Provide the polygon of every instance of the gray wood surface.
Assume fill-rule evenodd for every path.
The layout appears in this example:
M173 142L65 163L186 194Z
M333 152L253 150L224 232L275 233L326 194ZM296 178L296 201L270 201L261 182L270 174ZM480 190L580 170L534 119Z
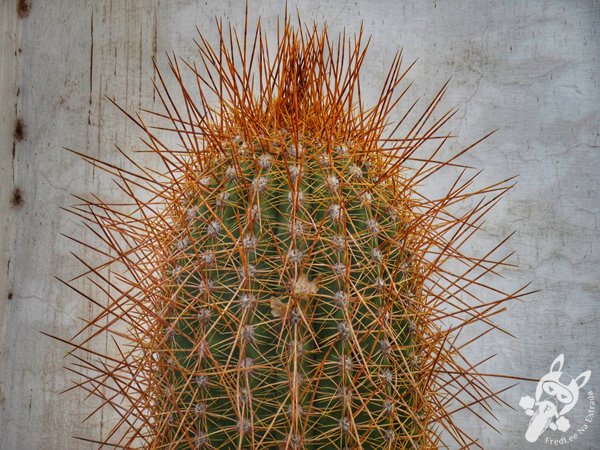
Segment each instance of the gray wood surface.
M373 37L365 71L365 98L372 97L384 79L385 68L398 48L404 48L407 62L420 58L409 78L415 81L410 98L430 99L448 78L453 77L443 107L461 109L449 128L460 136L450 148L464 146L496 127L500 130L462 162L484 170L482 183L518 175L518 184L488 218L485 232L471 248L480 253L515 230L506 248L517 268L503 269L498 284L508 290L528 282L541 291L522 302L515 302L499 322L515 336L489 335L472 348L473 357L498 355L483 366L485 372L503 372L539 379L559 353L565 353L565 369L574 376L589 368L593 373L585 389L600 393L600 342L598 321L600 310L600 148L600 8L598 2L538 1L320 1L300 0L288 2L292 10L297 7L306 22L328 22L332 31L357 30L363 21L366 32ZM141 148L138 131L104 97L113 97L130 111L157 104L152 91L152 57L166 70L165 51L193 58L196 25L210 38L215 38L214 16L243 25L243 2L180 0L170 1L32 0L30 10L17 14L17 0L0 0L0 372L0 450L84 449L96 447L72 439L72 435L99 438L109 418L99 415L81 423L93 407L80 391L59 394L77 379L63 368L66 347L43 336L40 331L70 337L90 313L89 305L57 282L53 276L68 278L81 270L70 252L93 258L60 233L92 239L77 220L59 209L74 203L70 195L98 194L105 199L119 199L112 181L61 148L70 147L116 163L122 161L113 147ZM464 425L490 449L560 448L583 449L600 448L600 417L595 417L587 431L568 445L530 444L523 438L529 419L518 405L521 396L534 394L535 383L521 383L502 396L511 407L496 407L492 421L499 433L464 414ZM262 15L265 29L276 30L276 16L283 13L283 2L253 0L250 7L252 20ZM14 132L17 118L25 125L20 139ZM14 201L15 187L22 192L22 204ZM511 382L498 380L498 388Z

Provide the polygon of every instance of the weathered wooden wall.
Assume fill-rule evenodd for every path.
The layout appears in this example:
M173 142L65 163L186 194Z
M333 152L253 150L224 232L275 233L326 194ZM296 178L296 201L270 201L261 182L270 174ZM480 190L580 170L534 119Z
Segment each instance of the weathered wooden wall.
M498 355L484 367L487 372L506 371L539 379L558 353L564 353L570 374L592 369L592 377L586 388L600 393L600 188L600 34L600 7L596 1L443 1L290 0L291 9L297 7L306 21L328 22L332 30L357 30L361 22L373 37L371 54L366 67L366 96L374 94L395 51L402 46L408 61L420 58L410 77L415 80L412 96L431 97L449 76L453 78L444 106L461 108L451 128L459 133L456 148L497 127L499 131L463 162L486 169L482 177L489 181L519 174L519 184L489 218L480 250L516 230L507 248L516 252L517 269L503 269L500 284L508 289L530 281L541 291L522 303L515 303L501 321L517 338L498 334L482 340L473 351ZM82 449L95 447L72 439L72 435L99 438L106 421L99 415L81 424L91 407L80 391L59 395L75 378L63 369L66 348L38 333L42 331L70 337L89 313L88 305L53 278L70 276L81 270L69 252L83 252L60 233L89 237L82 225L59 209L74 202L68 195L95 193L111 200L119 197L110 180L61 148L76 148L105 160L120 161L113 144L128 148L138 145L136 129L104 98L109 95L131 111L156 104L151 85L153 56L165 68L164 51L193 57L195 26L214 37L213 16L243 24L243 2L180 0L53 0L0 0L0 298L0 449ZM534 384L522 383L503 396L514 409L498 407L495 424L501 435L465 416L465 423L487 449L548 448L542 443L528 445L523 436L529 419L518 406L520 396L533 394ZM252 0L251 18L262 15L265 27L275 30L277 14L282 14L284 2ZM572 444L561 448L596 449L600 440L600 417L595 418L589 430ZM22 131L14 133L17 120L23 121ZM18 187L23 199L14 196Z

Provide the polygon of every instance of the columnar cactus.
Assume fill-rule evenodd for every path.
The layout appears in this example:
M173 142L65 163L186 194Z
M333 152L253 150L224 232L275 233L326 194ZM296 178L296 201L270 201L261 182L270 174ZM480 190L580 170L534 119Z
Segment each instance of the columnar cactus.
M456 164L454 156L443 162L435 156L448 137L437 133L450 114L428 123L443 90L414 124L399 138L388 117L401 98L395 90L404 77L399 56L394 60L378 101L369 109L362 102L358 73L366 53L360 39L333 41L318 27L294 29L286 19L276 49L269 52L260 25L253 39L221 34L221 42L213 49L203 37L198 44L202 65L188 64L199 91L184 81L179 60L168 60L181 95L181 103L162 74L157 91L165 109L154 116L170 124L151 127L140 118L134 119L147 134L146 145L166 165L162 173L134 164L137 170L127 170L83 156L117 176L133 208L92 200L74 212L90 220L113 256L90 271L109 284L109 302L85 327L93 337L69 341L81 352L89 352L94 358L79 358L84 388L115 410L119 419L101 442L121 448L358 449L437 448L454 442L463 447L477 444L452 419L452 413L495 398L495 393L463 354L465 344L456 339L463 327L477 323L493 329L490 317L501 310L505 301L516 296L490 287L493 298L477 299L486 287L481 276L503 264L488 254L480 258L463 253L460 246L475 233L482 216L508 187L504 183L469 191L473 178L458 177L441 199L427 199L417 187L440 169ZM87 344L108 333L114 346L103 354ZM453 206L486 193L493 195L461 211ZM465 270L453 274L447 267L448 259L463 263ZM106 279L101 270L111 263L120 276ZM179 138L179 147L167 143L170 134ZM430 153L422 156L427 143L435 144Z

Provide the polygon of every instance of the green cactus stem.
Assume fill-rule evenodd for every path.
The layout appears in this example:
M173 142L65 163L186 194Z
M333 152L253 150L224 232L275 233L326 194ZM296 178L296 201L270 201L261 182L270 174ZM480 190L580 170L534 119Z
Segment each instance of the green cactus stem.
M441 169L452 169L471 146L444 160L437 156L449 137L440 131L452 113L431 120L445 87L411 126L406 114L396 126L390 118L406 91L399 88L406 74L400 54L394 59L380 95L371 108L364 105L360 87L360 70L367 52L361 37L332 41L325 29L292 25L285 19L275 48L267 49L267 37L258 25L255 35L222 34L214 48L203 36L198 42L200 64L169 59L172 80L159 73L157 92L163 110L133 119L146 134L144 142L164 166L164 170L144 167L129 158L130 170L81 155L116 177L128 201L113 204L96 199L72 210L93 225L109 259L87 268L108 297L108 305L90 298L100 309L71 343L80 355L76 371L85 378L80 384L114 413L115 422L100 444L120 448L169 449L403 449L478 446L453 418L453 413L495 400L496 394L464 352L475 339L460 341L462 329L474 325L496 329L491 317L502 310L505 302L523 294L502 292L482 279L505 262L489 253L479 257L464 253L461 246L477 232L483 216L509 187L505 182L474 189L474 178L460 172L440 198L427 198L419 185L432 182ZM105 354L92 350L88 344L111 337ZM102 270L109 265L117 275L107 279ZM185 65L195 82L184 81Z

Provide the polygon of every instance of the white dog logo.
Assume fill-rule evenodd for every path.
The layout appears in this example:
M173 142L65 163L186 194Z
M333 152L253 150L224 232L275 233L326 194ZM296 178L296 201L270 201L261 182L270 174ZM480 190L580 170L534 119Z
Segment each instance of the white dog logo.
M583 372L575 379L562 371L565 356L561 353L553 362L548 373L543 376L539 381L536 388L535 399L529 396L522 397L519 404L531 418L525 437L530 442L536 442L540 435L548 428L565 432L570 428L570 422L565 416L577 403L579 396L579 391L588 381L591 374L590 370Z

